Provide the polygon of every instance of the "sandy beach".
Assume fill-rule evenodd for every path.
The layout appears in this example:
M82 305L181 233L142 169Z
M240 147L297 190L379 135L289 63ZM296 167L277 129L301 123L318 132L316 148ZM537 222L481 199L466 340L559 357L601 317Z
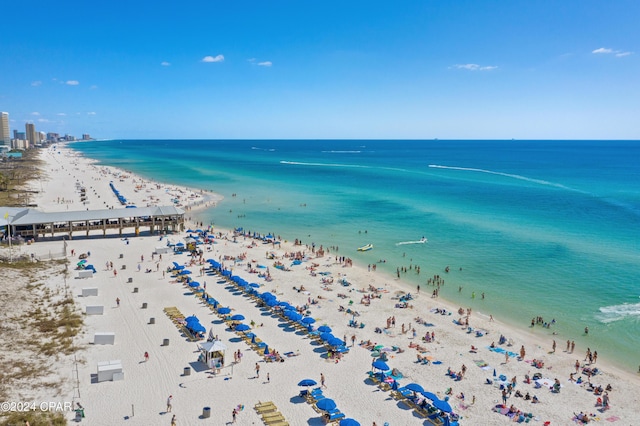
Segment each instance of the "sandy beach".
M519 415L501 414L513 405L530 424L573 425L575 413L585 412L596 424L633 425L639 423L640 380L599 358L589 364L586 347L578 345L572 350L565 336L548 336L538 324L529 329L515 329L498 317L479 315L434 296L437 285L423 286L408 296L395 278L367 265L353 264L331 249L332 241L323 241L323 247L295 246L292 241L267 241L217 228L210 229L211 242L196 246L204 252L201 258L185 252L157 253L159 248L185 241L187 231L164 236L146 234L102 237L100 233L67 241L68 277L51 276L44 285L52 289L69 288L79 312L84 313L87 306L104 306L103 315L83 315L84 330L74 343L81 349L52 361L51 377L62 384L54 396L26 382L9 390L10 400L53 401L80 403L84 408L83 423L94 425L171 425L173 415L177 425L229 424L237 408L236 425L264 425L262 415L253 407L260 402L272 401L289 425L324 425L314 405L300 396L302 379L313 379L326 397L332 399L342 413L364 425L432 424L415 409L370 378L374 348L384 357L400 388L414 382L449 403L461 425L501 425L518 420ZM136 206L177 204L185 210L190 229L209 229L198 221L198 210L214 207L222 199L214 194L147 180L125 171L101 166L63 146L41 151L46 178L30 184L39 192L33 202L44 212L121 208L109 185L110 180ZM209 259L214 259L250 283L259 283L258 292L271 292L315 320L312 327L329 326L334 336L345 341L349 350L338 359L327 355L327 348L305 330L284 319L210 268ZM259 339L283 356L283 362L271 362L230 327L205 300L176 277L173 262L187 268L206 293L235 314L241 314ZM210 332L226 346L224 366L214 373L199 361L199 345ZM175 308L185 316L196 316L207 331L200 342L189 341L164 309ZM17 253L43 258L62 251L61 239L15 247ZM96 382L98 363L119 360L124 374L122 380ZM74 269L82 253L97 270L91 278L79 279ZM115 333L115 344L93 344L95 333ZM493 410L504 401L500 385L513 382L517 384L506 396L506 410ZM88 203L81 203L76 183L86 188ZM83 288L98 288L98 295L82 297ZM610 407L605 410L599 402L606 392ZM77 417L73 410L63 412L70 423ZM452 378L447 371L464 372L462 379ZM597 386L612 387L598 395ZM561 391L551 391L556 378ZM233 361L236 352L243 354L239 362ZM14 315L26 309L16 304ZM590 378L585 368L598 371ZM210 417L203 417L205 407L210 408ZM538 404L524 397L537 396ZM170 413L166 401L171 395Z

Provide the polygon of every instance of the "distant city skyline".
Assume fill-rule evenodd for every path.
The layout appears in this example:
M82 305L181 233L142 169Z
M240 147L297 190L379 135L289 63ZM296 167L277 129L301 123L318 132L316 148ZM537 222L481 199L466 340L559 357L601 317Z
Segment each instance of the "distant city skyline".
M327 2L194 2L187 5L164 1L98 4L78 0L36 1L3 4L4 18L24 16L43 24L27 31L8 24L0 41L0 111L9 111L9 128L22 131L28 121L58 134L90 134L96 138L167 139L331 139L640 139L640 45L640 1L567 0L562 2L516 1L415 1L396 4L381 1Z

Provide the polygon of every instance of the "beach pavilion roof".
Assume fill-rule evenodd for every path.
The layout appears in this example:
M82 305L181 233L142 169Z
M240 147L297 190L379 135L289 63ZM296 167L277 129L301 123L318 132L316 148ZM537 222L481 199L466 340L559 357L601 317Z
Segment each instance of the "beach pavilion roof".
M144 207L113 209L74 211L50 212L43 212L33 209L28 209L8 207L0 207L0 212L3 212L2 217L4 224L8 223L13 226L40 224L63 222L89 221L138 217L147 217L176 216L185 214L183 210L174 206L154 206L152 207ZM3 217L8 214L7 218Z

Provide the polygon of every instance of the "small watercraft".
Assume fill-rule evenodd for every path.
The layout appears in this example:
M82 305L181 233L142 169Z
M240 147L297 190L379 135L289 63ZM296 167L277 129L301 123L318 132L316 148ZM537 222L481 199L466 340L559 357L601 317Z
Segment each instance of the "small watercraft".
M373 248L373 244L368 244L364 246L358 248L357 251L368 251L372 249Z

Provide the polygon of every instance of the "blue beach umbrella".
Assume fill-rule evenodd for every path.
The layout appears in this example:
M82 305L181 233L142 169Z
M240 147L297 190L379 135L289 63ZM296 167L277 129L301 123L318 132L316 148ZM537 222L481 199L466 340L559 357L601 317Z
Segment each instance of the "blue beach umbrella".
M360 426L360 423L353 419L349 418L345 418L345 419L340 420L339 426Z
M259 288L260 286L259 284L255 283L250 283L249 286L253 288Z
M318 330L319 332L324 333L331 333L332 330L329 326L323 325L318 328Z
M319 400L316 404L316 407L321 410L325 411L329 411L335 409L336 407L336 403L331 399L327 398Z
M424 392L421 392L424 397L432 401L438 400L439 398L434 393L426 391L422 391Z
M241 321L245 319L245 317L243 315L239 314L234 314L230 319L234 321Z
M405 388L411 391L417 392L421 393L424 392L424 388L420 385L416 383L411 383L407 385L406 384Z
M302 315L294 311L288 311L286 316L292 321L299 321L301 318L302 320Z
M271 299L275 299L276 297L273 293L267 292L263 293L262 293L260 297L264 300Z
M265 346L264 353L264 355L269 355L269 350L268 346L269 345Z
M443 400L437 399L433 401L433 406L438 409L442 411L447 413L452 411L452 408L448 402Z
M308 387L317 385L317 382L312 379L304 379L298 383L298 386L303 386Z
M327 343L328 345L333 346L339 346L344 344L344 342L342 339L336 338L335 337L333 338L328 340Z
M383 361L381 360L377 360L372 363L372 365L373 367L380 370L385 371L389 370L391 368Z
M328 341L330 339L335 337L330 333L325 332L320 334L320 338L324 341Z
M277 304L278 303L276 299L267 299L265 302L266 305L270 307L275 307Z
M315 323L315 319L314 319L311 317L304 317L303 319L302 317L301 323L308 325Z
M231 309L227 307L221 307L223 308L219 308L217 312L220 314L225 315L230 313L231 311Z
M249 326L246 324L238 324L235 328L236 331L246 331L250 330L250 326Z
M190 317L186 317L185 320L186 323L189 323L193 321L199 322L199 319L195 316L188 316Z
M189 287L196 288L194 287L198 287L201 285L197 282L193 281L189 283Z

